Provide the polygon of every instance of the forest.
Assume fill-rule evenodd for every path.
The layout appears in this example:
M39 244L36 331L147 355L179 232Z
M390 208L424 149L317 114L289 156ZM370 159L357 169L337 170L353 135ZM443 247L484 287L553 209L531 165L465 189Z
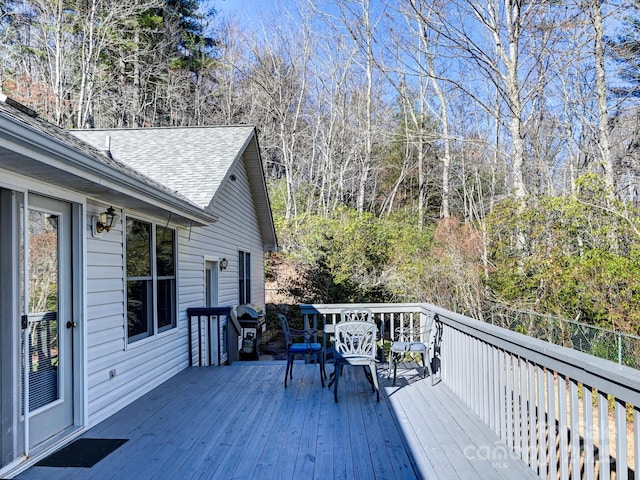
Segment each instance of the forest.
M627 333L640 334L640 228L639 191L640 3L601 0L557 1L485 0L304 0L285 2L268 18L257 14L243 21L218 14L216 1L179 0L0 0L0 83L5 94L35 110L42 117L64 128L91 128L249 124L256 125L281 249L264 260L267 274L290 271L284 287L297 302L340 302L357 301L430 302L484 320L495 305L540 312Z

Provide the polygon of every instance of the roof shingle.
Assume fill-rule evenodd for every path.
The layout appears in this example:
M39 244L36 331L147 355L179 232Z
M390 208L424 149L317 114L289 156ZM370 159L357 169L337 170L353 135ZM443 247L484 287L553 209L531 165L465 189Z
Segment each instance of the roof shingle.
M204 209L208 207L218 188L232 166L242 154L254 134L254 126L216 126L214 127L187 127L91 130L82 130L72 131L75 136L99 149L104 148L110 140L110 154L116 159L187 198Z

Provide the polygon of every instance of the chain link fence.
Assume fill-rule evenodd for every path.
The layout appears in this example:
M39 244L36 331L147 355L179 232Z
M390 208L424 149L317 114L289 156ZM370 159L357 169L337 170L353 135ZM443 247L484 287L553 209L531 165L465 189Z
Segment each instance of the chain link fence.
M559 345L575 349L595 356L613 361L633 368L640 369L640 337L633 335L606 329L550 315L543 315L532 311L516 310L501 306L493 306L490 313L490 322L495 325Z

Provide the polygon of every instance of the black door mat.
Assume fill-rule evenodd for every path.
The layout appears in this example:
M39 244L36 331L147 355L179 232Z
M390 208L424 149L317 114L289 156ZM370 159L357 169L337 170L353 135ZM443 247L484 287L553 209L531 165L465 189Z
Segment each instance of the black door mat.
M89 468L93 466L105 457L114 451L129 439L110 439L80 438L70 444L38 462L35 466L62 467L80 467Z

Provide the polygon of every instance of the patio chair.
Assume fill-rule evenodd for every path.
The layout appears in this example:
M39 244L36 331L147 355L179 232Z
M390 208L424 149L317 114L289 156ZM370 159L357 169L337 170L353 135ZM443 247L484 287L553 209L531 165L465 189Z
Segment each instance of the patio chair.
M341 318L341 321L366 321L376 323L371 309L364 307L359 307L350 307L342 309L340 314ZM380 316L381 324L381 329L379 332L378 340L384 338L385 330L384 314ZM380 349L380 361L384 362L384 349Z
M285 338L287 349L287 364L285 374L285 388L288 387L287 377L292 380L292 373L293 365L296 355L314 355L315 361L319 364L321 381L323 389L325 385L324 381L326 377L325 366L325 355L324 348L321 343L313 342L314 337L317 333L315 329L295 329L290 327L286 316L282 314L278 315Z
M340 311L340 322L349 321L357 321L374 322L373 312L369 308L354 306L356 307L349 307L345 308ZM327 349L325 357L328 356L335 358L335 345ZM331 380L328 386L331 387L334 383L333 379L335 375L335 370L330 375ZM331 336L333 336L333 330L331 330ZM368 376L368 372L365 367L365 371Z
M417 327L411 328L407 328L403 326L396 328L396 340L391 343L389 358L389 375L392 368L393 370L393 385L396 385L397 364L406 361L407 356L421 355L423 373L423 378L425 378L428 370L433 386L435 381L431 366L431 332L435 321L436 315L431 311L425 318L423 324Z
M366 376L374 391L377 395L377 402L380 399L376 365L376 349L377 351L376 339L378 330L375 323L366 321L344 321L336 324L335 331L335 357L334 355L335 374L332 380L334 388L334 400L338 403L338 388L342 369L344 365L362 366L368 374Z

